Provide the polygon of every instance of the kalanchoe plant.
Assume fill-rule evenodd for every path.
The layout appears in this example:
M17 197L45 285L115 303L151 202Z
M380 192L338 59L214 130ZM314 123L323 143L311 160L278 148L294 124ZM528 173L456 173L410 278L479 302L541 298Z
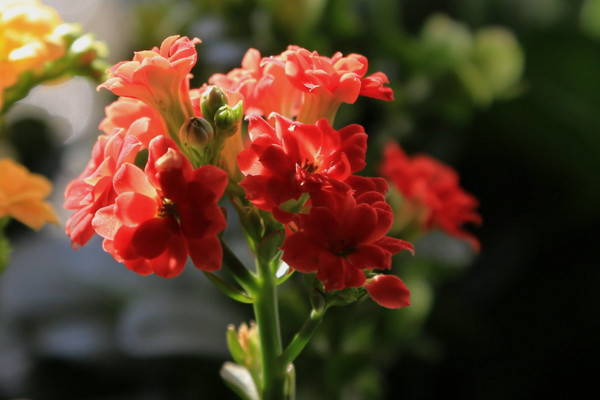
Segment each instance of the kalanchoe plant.
M295 381L293 364L317 329L329 306L349 304L367 295L388 309L410 305L410 291L398 277L390 274L392 256L404 250L414 251L412 243L386 235L393 224L394 212L386 200L387 180L354 175L365 167L367 134L359 124L336 129L332 127L338 107L343 103L353 104L360 95L386 100L394 98L383 73L367 74L367 59L359 55L325 57L293 45L279 55L261 58L257 50L249 49L239 69L210 77L208 84L196 89L189 88L190 72L197 59L195 47L201 40L172 36L152 50L137 52L132 61L121 62L110 69L108 80L99 86L120 96L107 110L87 168L65 188L65 207L74 211L65 228L74 246L84 246L95 233L103 237L103 248L128 268L140 274L173 277L180 274L189 259L222 291L235 300L252 304L256 323L228 329L227 338L234 362L224 365L221 376L244 399L293 399ZM305 275L312 310L304 325L289 343L282 343L278 310L278 289L293 273ZM219 204L222 199L228 199L239 217L242 233L255 257L255 268L244 265L223 239L222 233L227 227L225 215ZM214 273L221 268L234 279L229 281ZM244 116L247 123L247 136L242 126Z

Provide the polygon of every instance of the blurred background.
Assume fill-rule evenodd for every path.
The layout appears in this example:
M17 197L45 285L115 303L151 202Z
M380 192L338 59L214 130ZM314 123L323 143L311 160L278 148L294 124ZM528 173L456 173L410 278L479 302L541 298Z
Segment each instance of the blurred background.
M317 336L297 361L298 399L544 399L548 397L591 400L600 394L597 378L600 368L600 271L596 255L600 224L600 0L292 0L200 0L156 1L44 0L68 22L78 22L109 46L111 63L132 58L132 51L151 48L173 33L202 38L193 86L200 86L212 74L238 67L247 48L255 47L264 55L277 54L293 43L329 56L337 51L368 56L371 72L382 71L388 74L397 99L389 103L366 99L341 109L335 124L361 123L369 135L369 172L373 175L385 139L396 138L409 153L428 153L458 170L463 188L478 198L484 225L473 229L483 246L477 255L466 244L436 232L417 242L417 256L397 256L393 272L403 278L413 293L413 306L396 311L382 310L370 301L330 310ZM217 374L221 364L229 358L225 342L225 326L251 319L251 309L226 299L191 267L174 280L138 276L113 261L96 239L80 250L73 251L62 228L48 226L36 234L15 222L8 228L13 250L9 266L0 279L0 400L21 397L44 400L157 399L234 399ZM62 193L67 182L78 175L86 163L106 104L114 99L108 91L96 92L93 84L77 78L60 85L36 89L7 115L7 132L13 155L34 171L50 176L56 186L52 201L65 222ZM293 279L281 289L284 341L296 331L309 311L303 294Z

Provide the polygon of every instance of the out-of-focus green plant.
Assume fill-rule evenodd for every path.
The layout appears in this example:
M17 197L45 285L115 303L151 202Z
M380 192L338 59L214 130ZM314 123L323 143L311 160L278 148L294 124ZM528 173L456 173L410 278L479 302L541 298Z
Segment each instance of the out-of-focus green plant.
M589 36L596 39L600 39L600 0L585 0L582 5L580 12L580 25L582 30Z
M524 67L524 54L518 42L510 30L500 27L484 27L472 32L467 26L444 15L436 14L427 19L419 36L410 41L410 56L406 58L409 69L404 91L407 108L431 107L433 113L450 120L462 121L469 117L474 108L489 106L493 101L506 99L518 95L522 89L521 79Z

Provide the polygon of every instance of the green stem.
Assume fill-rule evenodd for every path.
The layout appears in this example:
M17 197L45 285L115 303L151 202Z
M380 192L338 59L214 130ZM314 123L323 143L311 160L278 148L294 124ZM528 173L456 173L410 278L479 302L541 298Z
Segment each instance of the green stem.
M275 273L271 264L257 261L258 277L258 283L259 287L255 297L254 310L260 340L262 363L262 400L285 400L284 388L286 375L284 366L279 362L282 351L282 344L281 340L277 298L277 287ZM260 261L260 256L256 258Z
M325 314L326 308L320 311L313 309L309 317L299 332L294 337L283 353L280 359L283 365L287 365L293 362L299 355L309 342L317 330Z

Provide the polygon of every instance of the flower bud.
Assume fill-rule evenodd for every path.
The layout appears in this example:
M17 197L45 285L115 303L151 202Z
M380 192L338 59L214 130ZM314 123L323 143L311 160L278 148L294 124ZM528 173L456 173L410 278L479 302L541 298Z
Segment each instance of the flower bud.
M199 117L190 117L182 126L179 132L179 139L182 144L186 146L195 148L197 149L202 148L214 138L214 132L212 126L205 118Z
M402 281L401 279L393 275L377 275L367 281L365 285L366 290L374 301L380 305L387 308L402 308L410 305L410 291Z
M219 109L228 104L228 100L225 94L219 87L215 86L209 86L207 90L202 94L201 101L201 110L204 118L205 118L209 121L215 121L215 115Z
M242 101L240 101L235 107L231 107L227 105L221 107L217 111L214 117L214 121L219 135L222 135L226 137L230 137L236 133L240 124L242 120L243 114L243 110Z

